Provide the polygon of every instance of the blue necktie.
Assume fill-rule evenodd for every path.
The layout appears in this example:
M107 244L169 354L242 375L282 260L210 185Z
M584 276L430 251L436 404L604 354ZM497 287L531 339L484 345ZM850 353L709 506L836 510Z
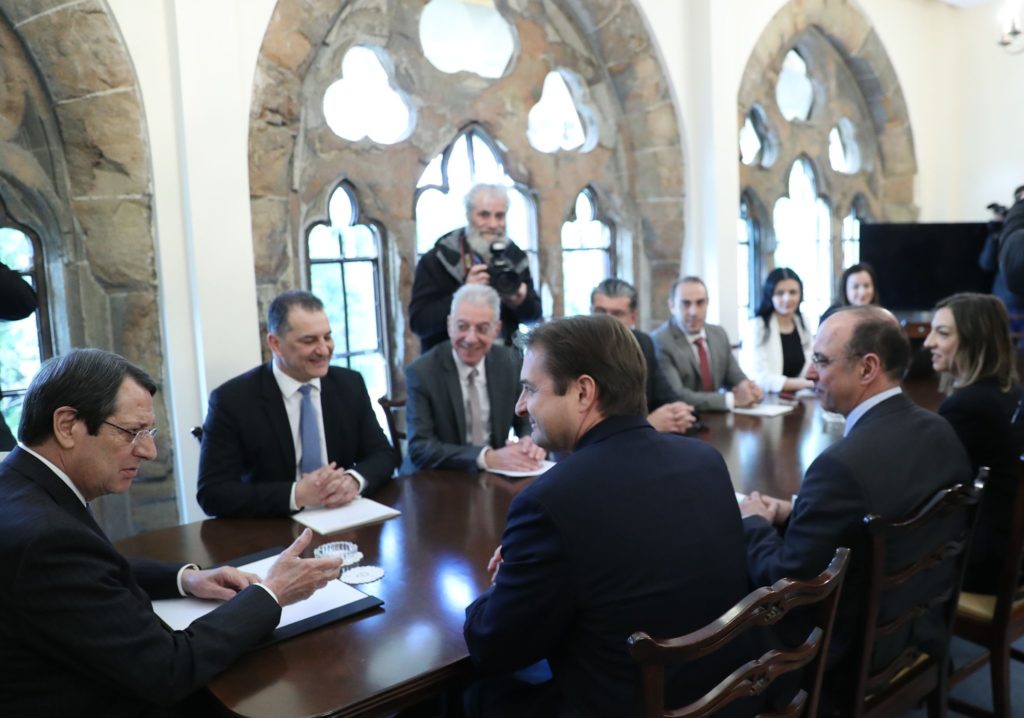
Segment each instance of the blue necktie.
M311 393L312 386L305 384L298 389L301 394L299 432L300 436L301 454L300 469L303 474L318 470L321 466L320 438L317 419L312 400Z

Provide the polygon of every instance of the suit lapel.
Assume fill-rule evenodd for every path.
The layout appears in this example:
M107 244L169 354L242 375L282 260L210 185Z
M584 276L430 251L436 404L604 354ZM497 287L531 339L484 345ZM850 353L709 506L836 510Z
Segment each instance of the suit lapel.
M58 506L72 516L80 521L105 541L109 543L109 539L93 518L91 514L69 487L44 464L32 455L16 447L6 461L10 467L26 476L42 488L54 501Z
M341 437L349 435L341 429L344 422L343 399L341 389L336 379L334 368L333 366L321 381L321 390L320 394L326 445L328 461L336 461L341 465L342 447L337 444Z
M267 421L271 427L271 432L275 439L279 443L280 455L285 458L285 466L294 471L297 464L294 442L283 399L280 389L274 377L270 364L264 364L260 375L262 407Z
M490 407L490 443L492 447L503 446L508 433L508 428L504 418L513 416L513 408L506 387L508 379L508 366L504 352L500 351L501 347L495 345L488 354L485 364L488 396Z
M698 389L701 383L700 365L699 364L693 348L688 339L683 332L674 322L670 321L669 325L679 354L690 369L691 375L696 377ZM711 357L710 342L708 342L709 357ZM712 367L714 367L714 361L712 357Z
M451 351L450 343L446 343L441 346L439 357L442 370L442 380L444 384L445 392L448 396L460 443L466 435L466 418L458 372Z

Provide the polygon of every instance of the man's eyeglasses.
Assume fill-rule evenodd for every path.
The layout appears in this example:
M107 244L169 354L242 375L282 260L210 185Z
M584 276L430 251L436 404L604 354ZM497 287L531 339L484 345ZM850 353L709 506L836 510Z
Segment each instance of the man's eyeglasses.
M137 446L142 436L147 436L151 439L155 440L155 437L158 431L158 427L133 431L104 420L102 423L117 429L131 437L131 445Z
M838 356L840 357L831 358L819 353L814 353L811 357L811 361L817 371L823 371L840 359L850 359L862 357L864 355L860 353L854 353Z

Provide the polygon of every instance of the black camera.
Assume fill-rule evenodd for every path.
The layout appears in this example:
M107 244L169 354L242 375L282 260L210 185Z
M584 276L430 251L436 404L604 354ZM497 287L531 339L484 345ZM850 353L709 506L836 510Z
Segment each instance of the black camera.
M487 268L491 285L499 294L508 296L516 294L524 280L520 274L516 271L512 262L505 254L507 246L501 242L496 242L490 245L491 260Z

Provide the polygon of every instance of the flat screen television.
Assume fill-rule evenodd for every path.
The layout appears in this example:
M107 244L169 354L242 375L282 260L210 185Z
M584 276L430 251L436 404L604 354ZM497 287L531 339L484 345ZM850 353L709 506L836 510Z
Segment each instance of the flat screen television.
M926 311L932 309L937 301L956 292L970 291L987 293L991 291L994 273L981 269L978 260L987 236L986 223L862 223L860 227L860 258L874 267L878 280L878 288L883 306L895 312Z

